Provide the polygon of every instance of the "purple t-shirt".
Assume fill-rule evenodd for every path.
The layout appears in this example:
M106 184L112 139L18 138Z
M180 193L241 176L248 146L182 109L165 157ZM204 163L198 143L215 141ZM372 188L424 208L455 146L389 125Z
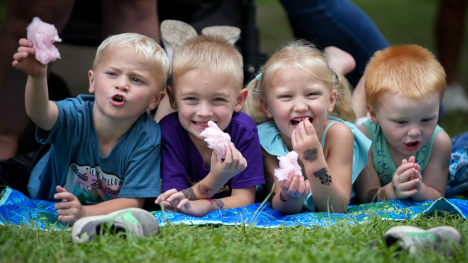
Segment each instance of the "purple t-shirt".
M205 169L203 159L190 138L187 131L180 125L177 112L165 117L159 122L162 134L161 163L162 192L175 188L180 191L188 188L199 182L207 176L211 169ZM213 197L214 199L230 196L232 188L239 189L264 184L263 162L259 140L256 126L250 117L244 113L234 113L230 125L223 131L231 135L231 140L247 161L247 168L227 182Z

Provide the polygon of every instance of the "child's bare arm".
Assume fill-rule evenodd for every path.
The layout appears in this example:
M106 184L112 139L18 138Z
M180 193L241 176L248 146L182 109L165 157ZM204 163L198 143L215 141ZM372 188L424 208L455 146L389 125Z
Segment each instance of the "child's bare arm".
M144 203L144 198L120 198L107 201L94 205L85 206L81 205L81 204L77 197L70 193L60 186L56 187L58 193L53 196L57 199L62 199L62 202L57 203L54 207L57 211L59 216L59 221L72 223L83 217L95 215L101 215L105 214L125 208L131 207L135 207L142 208Z
M224 161L218 160L214 151L212 152L211 161L211 169L209 174L202 180L193 186L182 191L187 199L191 200L204 199L210 198L220 190L223 185L236 175L246 169L247 165L247 161L240 152L234 146L230 145L230 149L226 150L226 157Z
M374 166L373 161L373 153L372 146L368 153L368 161L366 165L359 175L354 184L356 191L356 193L359 199L360 203L365 203L378 202L384 200L392 199L393 195L393 190L388 191L387 187L381 187L380 181L377 173Z
M231 196L219 199L204 199L189 201L181 192L173 193L169 196L166 196L166 193L162 194L161 199L164 203L165 206L174 208L175 211L199 217L203 216L213 211L231 208L246 206L254 203L255 199L255 186L250 187L238 189L232 189Z
M414 201L431 200L435 200L445 195L447 178L449 168L451 152L451 142L449 137L445 131L440 131L437 135L432 147L431 156L422 176L422 182L419 187L418 193L411 197Z
M354 143L354 138L351 130L344 124L338 123L330 127L327 136L327 142L328 152L326 157L313 127L309 120L305 119L293 132L292 139L293 148L299 154L299 158L303 164L309 181L313 199L319 211L328 211L336 213L340 213L345 212L348 205L351 193L352 173L352 163Z
M273 209L280 211L285 214L293 214L301 212L303 207L304 199L310 192L310 186L308 181L304 181L304 176L294 175L282 182L278 182L278 179L274 175L274 169L279 167L278 159L276 157L264 152L263 153L265 157L264 162L264 170L265 172L266 182L271 182L275 184L273 191L274 191L271 198L271 202ZM265 191L271 192L272 185L266 184Z
M26 39L21 39L19 42L20 46L17 53L13 55L14 60L12 66L23 71L29 75L26 85L25 98L26 111L35 124L45 130L51 130L54 126L58 117L58 108L55 103L49 101L48 93L47 78L46 79L47 66L40 63L35 57L35 51L32 42Z

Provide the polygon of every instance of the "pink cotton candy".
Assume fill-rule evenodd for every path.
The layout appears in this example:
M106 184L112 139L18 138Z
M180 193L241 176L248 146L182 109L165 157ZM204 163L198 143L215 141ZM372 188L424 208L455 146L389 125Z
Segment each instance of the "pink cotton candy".
M297 161L298 157L298 155L295 151L291 151L285 156L281 156L277 157L279 161L279 168L274 169L274 174L278 179L278 181L283 181L287 179L288 179L289 175L292 174L302 175L301 168Z
M42 21L37 17L35 17L32 22L28 25L27 30L27 37L29 41L33 42L33 46L35 50L35 56L38 61L45 65L52 61L57 60L55 59L60 58L60 54L57 48L52 44L55 42L61 42L62 40L58 37L58 33L56 28L51 24L46 23Z
M231 142L231 138L229 134L223 132L213 121L209 121L208 126L205 130L200 133L200 136L205 137L204 141L208 142L208 147L214 150L217 156L217 160L225 159L226 155L226 149L229 148L229 145L233 145Z

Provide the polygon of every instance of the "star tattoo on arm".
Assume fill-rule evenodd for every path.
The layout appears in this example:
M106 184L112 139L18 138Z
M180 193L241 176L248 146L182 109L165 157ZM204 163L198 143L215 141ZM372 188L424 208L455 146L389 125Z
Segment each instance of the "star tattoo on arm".
M202 183L199 183L195 186L197 186L197 190L203 195L206 196L210 196L210 194L213 190L207 186Z

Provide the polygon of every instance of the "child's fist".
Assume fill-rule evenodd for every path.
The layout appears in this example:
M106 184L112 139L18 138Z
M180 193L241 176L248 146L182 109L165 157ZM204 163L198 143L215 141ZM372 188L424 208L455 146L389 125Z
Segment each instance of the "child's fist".
M20 45L17 52L13 56L14 61L12 62L12 66L15 68L23 71L32 77L37 78L45 76L46 72L46 66L37 61L35 57L35 50L32 42L24 38L19 41Z
M215 151L212 152L211 163L211 171L221 176L226 177L230 179L247 168L247 161L243 156L233 145L229 145L229 148L226 149L226 158L223 160L218 160Z
M408 162L404 159L401 164L397 169L392 179L392 186L395 193L397 199L404 199L414 195L419 191L419 186L421 182L418 169L419 165L412 162ZM414 178L415 175L418 178Z
M300 122L294 130L291 136L293 150L297 152L299 156L299 158L303 164L317 160L321 156L323 156L323 151L321 145L314 128L314 127L307 117L304 121Z
M282 192L286 195L291 198L299 198L306 197L310 192L310 185L308 180L304 180L304 176L295 174L290 174L288 179L281 182L281 186Z

